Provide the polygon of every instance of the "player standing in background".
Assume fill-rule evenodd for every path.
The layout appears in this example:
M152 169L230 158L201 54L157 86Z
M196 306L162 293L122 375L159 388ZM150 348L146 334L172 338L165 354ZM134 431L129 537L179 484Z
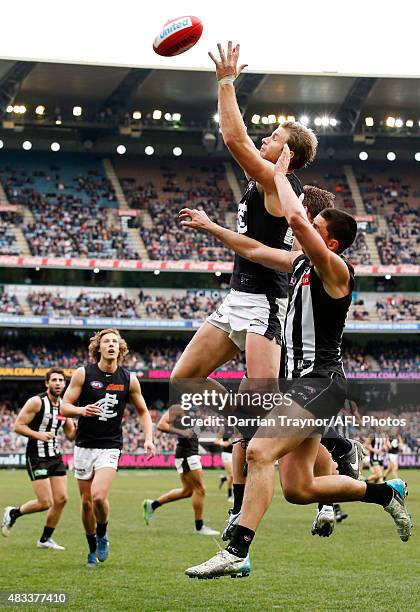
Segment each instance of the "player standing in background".
M48 370L45 377L46 391L36 396L29 398L17 416L14 428L15 432L28 438L26 453L27 470L33 486L37 499L31 500L17 507L9 506L5 508L2 524L2 536L8 536L11 529L19 517L37 512L47 511L46 520L42 535L37 543L37 548L47 548L57 550L65 550L63 546L58 545L51 537L58 524L68 497L66 468L63 462L57 443L57 435L62 425L66 437L70 440L74 440L76 431L72 418L66 418L60 413L61 397L65 387L65 376L63 370L53 367Z
M186 414L181 405L174 405L162 417L156 426L160 431L178 436L175 454L175 463L183 488L173 489L154 500L148 499L143 500L143 514L145 522L148 525L156 509L168 503L191 497L195 521L195 534L216 536L220 533L206 526L203 519L205 492L204 476L199 453L199 444L197 436L192 429L186 429L182 424L181 419Z
M388 464L387 469L384 475L384 480L396 478L398 477L398 456L402 449L403 441L401 435L397 434L392 434L388 439L387 437L388 456Z
M265 379L276 385L279 372L282 334L288 299L288 281L287 274L235 255L229 293L220 306L207 319L191 340L172 372L172 382L184 379L206 379L216 369L241 352L246 352L246 376L241 385L241 391L246 391L252 380ZM279 201L274 181L274 165L281 154L285 143L291 148L291 159L287 177L297 197L302 197L302 186L294 171L305 167L313 161L317 148L317 139L312 130L296 122L288 122L275 129L271 135L263 139L259 150L248 135L236 98L234 82L244 66L238 68L239 44L234 48L229 41L226 55L219 43L220 61L209 55L215 64L218 87L219 122L225 144L246 175L249 182L238 206L237 231L279 250L291 251L293 237ZM246 447L245 443L233 445L233 476L234 512L240 512L245 486L243 470ZM217 382L208 380L206 384L211 388L217 387Z
M107 532L109 517L109 507L108 496L112 482L116 476L122 445L122 419L127 401L132 403L137 412L145 438L144 449L150 455L155 455L155 449L152 439L152 421L142 394L138 378L120 365L128 351L127 345L116 329L105 329L98 332L90 339L89 348L90 364L79 368L75 371L63 399L62 410L64 415L78 418L74 456L74 468L82 501L82 519L89 547L87 562L89 567L94 567L108 558L109 552L109 543Z

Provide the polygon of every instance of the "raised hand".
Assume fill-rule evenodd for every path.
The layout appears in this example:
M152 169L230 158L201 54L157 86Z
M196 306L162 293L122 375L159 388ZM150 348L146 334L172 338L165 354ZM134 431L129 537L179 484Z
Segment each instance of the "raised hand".
M220 43L217 44L220 60L216 59L212 52L207 53L214 63L216 68L216 76L218 81L227 77L231 77L232 83L248 64L243 64L238 67L240 45L238 44L233 48L232 41L228 41L227 55Z

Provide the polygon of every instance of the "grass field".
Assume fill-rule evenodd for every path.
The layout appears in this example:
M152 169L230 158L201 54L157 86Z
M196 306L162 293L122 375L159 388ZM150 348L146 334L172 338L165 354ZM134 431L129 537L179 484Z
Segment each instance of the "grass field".
M420 610L420 552L416 531L408 543L402 543L396 534L392 519L377 505L345 504L350 517L337 527L331 539L312 537L309 531L316 507L296 507L284 502L278 490L272 506L266 516L252 547L252 574L248 579L190 580L183 573L186 567L205 560L218 550L214 539L193 535L193 517L189 499L159 508L149 527L144 525L140 508L144 497L156 497L162 492L178 484L175 471L129 471L120 473L114 482L110 498L111 508L110 535L111 553L108 561L96 569L90 570L85 567L86 545L80 522L78 497L73 477L69 477L70 499L54 538L66 547L66 552L38 550L35 546L46 515L38 514L19 519L9 538L0 539L0 588L34 592L65 591L70 595L66 610L190 611L282 610L286 611L381 610ZM30 497L32 489L24 471L1 471L0 476L0 506L21 503ZM224 494L217 490L218 472L207 472L206 524L219 529L224 525L228 504ZM409 484L409 506L415 521L420 514L420 471L408 471L402 474ZM5 608L23 610L56 609L61 607L36 605Z

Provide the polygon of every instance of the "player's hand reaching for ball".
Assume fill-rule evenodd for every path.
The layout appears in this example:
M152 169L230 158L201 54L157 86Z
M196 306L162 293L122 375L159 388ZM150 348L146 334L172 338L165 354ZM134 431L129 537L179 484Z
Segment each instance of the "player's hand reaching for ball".
M291 154L290 149L287 143L285 143L282 152L275 165L275 175L286 175L289 168L291 158Z
M246 66L247 68L248 64L243 64L238 67L240 45L238 44L233 47L232 41L229 40L227 48L227 55L220 43L217 44L220 60L216 59L212 52L207 53L214 63L216 68L216 75L218 82L227 77L226 82L233 82Z
M98 416L101 414L101 410L97 405L93 404L89 404L82 408L81 407L81 411L80 416L87 417L93 417Z
M181 224L186 227L190 227L194 229L206 230L210 230L213 224L213 223L204 211L195 209L183 208L179 213L179 217Z

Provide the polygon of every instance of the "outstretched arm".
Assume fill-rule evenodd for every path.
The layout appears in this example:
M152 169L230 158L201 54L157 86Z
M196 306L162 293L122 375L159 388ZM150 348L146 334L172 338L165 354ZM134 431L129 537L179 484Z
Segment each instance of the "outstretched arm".
M345 295L350 291L350 276L346 263L337 254L330 250L316 228L316 221L313 226L308 219L303 205L294 192L287 178L286 174L290 161L290 148L285 144L281 155L276 163L274 179L284 215L303 250L310 259L323 283Z
M216 76L219 84L218 99L219 122L224 141L232 155L243 169L246 175L262 185L265 190L275 191L273 172L274 164L261 158L260 154L253 141L248 135L237 101L234 85L235 79L247 65L243 64L238 68L240 44L233 46L229 40L226 54L220 43L217 44L220 58L219 60L209 51L209 55L216 67Z
M293 269L293 263L297 257L301 255L302 251L287 252L279 249L269 247L253 239L222 227L211 221L204 211L186 208L180 211L179 216L183 226L207 231L226 246L242 257L249 260L269 268L285 272L291 272Z

